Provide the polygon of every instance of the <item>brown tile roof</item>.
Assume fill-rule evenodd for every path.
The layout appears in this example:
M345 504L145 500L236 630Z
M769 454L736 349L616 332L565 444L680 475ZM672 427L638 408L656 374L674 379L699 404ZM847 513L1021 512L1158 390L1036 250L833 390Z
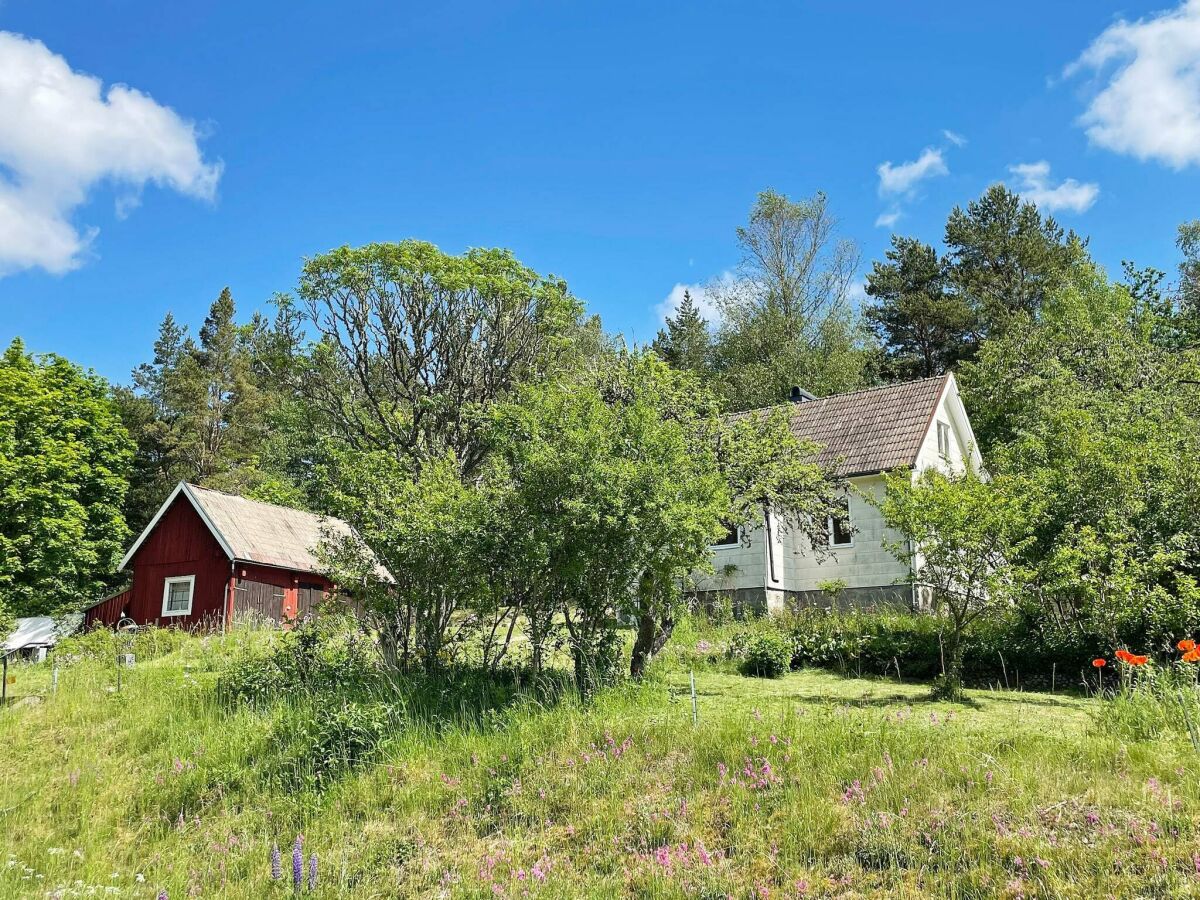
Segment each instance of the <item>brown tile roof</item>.
M952 376L947 375L873 388L807 401L786 404L791 431L798 437L821 445L818 462L843 477L881 472L915 464L920 447L941 397Z
M234 559L305 572L321 572L322 566L314 552L326 533L336 536L349 536L355 533L352 527L341 519L256 501L188 484L184 487L212 528L216 530ZM376 562L376 574L388 580L392 577L382 565Z

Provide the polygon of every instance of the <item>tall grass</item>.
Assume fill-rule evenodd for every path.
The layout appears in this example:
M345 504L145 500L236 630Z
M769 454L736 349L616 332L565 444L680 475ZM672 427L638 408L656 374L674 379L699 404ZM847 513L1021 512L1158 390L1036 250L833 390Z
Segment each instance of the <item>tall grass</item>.
M386 731L368 754L325 767L322 779L285 739L329 708L295 692L260 703L229 702L216 687L231 661L276 637L251 634L187 640L167 656L138 663L115 692L115 666L89 657L61 670L58 691L35 704L0 712L0 897L103 896L110 887L129 897L262 898L290 894L289 848L301 834L304 855L318 854L321 874L313 897L409 897L1040 896L1191 896L1200 893L1200 764L1185 735L1172 729L1130 735L1093 724L1097 700L973 691L971 707L924 702L927 688L806 672L767 682L738 675L711 646L729 632L684 629L649 683L612 687L587 706L555 687L464 683L440 695L429 683L395 683ZM692 727L687 670L697 671L700 725ZM270 880L271 847L284 852L284 880Z

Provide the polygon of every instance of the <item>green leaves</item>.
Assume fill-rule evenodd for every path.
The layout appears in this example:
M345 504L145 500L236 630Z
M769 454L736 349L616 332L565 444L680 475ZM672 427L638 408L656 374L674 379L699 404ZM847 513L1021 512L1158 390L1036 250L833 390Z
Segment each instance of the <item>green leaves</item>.
M0 605L16 616L51 615L79 608L84 601L98 599L128 537L121 512L132 446L114 410L106 382L57 356L32 357L16 339L0 359Z

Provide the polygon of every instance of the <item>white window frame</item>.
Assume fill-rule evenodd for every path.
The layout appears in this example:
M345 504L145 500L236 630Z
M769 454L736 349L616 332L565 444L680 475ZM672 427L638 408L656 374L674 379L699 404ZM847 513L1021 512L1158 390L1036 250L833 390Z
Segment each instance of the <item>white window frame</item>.
M165 577L161 617L185 616L192 613L194 598L194 588L195 574L182 576ZM172 585L186 583L188 587L188 602L185 609L169 610L168 606Z
M710 549L717 551L734 549L743 547L744 537L743 527L739 525L734 530L736 534L736 540L730 543L715 543L710 545Z
M844 521L849 532L850 537L849 541L842 543L835 543L834 516L828 515L826 525L828 546L832 549L836 550L850 548L854 547L854 530L851 515L849 498L846 498L846 513Z
M938 454L944 458L949 458L951 454L952 444L952 433L951 426L947 423L939 420L936 424L937 430Z

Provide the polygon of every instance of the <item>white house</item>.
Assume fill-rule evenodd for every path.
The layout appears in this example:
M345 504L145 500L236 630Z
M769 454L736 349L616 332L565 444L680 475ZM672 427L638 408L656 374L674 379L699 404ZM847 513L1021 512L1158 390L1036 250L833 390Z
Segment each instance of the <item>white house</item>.
M886 528L879 510L864 498L880 498L884 489L883 473L902 467L911 469L914 479L931 466L950 471L982 467L973 432L952 373L937 377L815 399L796 389L787 410L791 432L820 446L819 462L845 478L850 487L846 494L848 528L840 520L826 523L827 554L817 555L805 535L782 528L776 517L768 515L766 525L747 533L730 534L712 548L714 575L695 575L688 591L704 602L728 595L740 609L776 611L794 607L840 605L857 607L887 605L923 608L929 600L912 581L908 566L887 549L885 542L898 542L901 535Z

